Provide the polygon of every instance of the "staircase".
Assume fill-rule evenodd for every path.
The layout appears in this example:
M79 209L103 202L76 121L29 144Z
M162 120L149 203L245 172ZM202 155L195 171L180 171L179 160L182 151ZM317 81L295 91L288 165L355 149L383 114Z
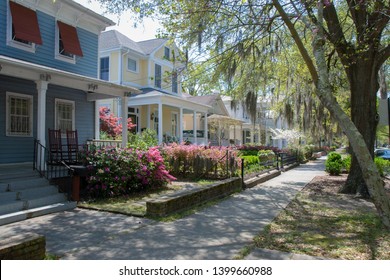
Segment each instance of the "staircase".
M39 216L55 212L72 209L76 207L76 202L71 202L67 200L66 194L60 193L57 186L50 185L49 181L45 178L41 177L37 172L32 170L32 163L18 164L0 165L0 225L11 223Z

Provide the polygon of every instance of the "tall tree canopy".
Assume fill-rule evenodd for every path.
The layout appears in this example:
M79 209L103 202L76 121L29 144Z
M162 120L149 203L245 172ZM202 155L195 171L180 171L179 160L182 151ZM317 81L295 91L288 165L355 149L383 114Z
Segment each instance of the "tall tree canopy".
M162 18L167 34L173 36L183 48L194 50L190 57L194 57L196 53L205 59L211 60L215 69L213 77L223 82L233 95L245 95L249 93L278 94L277 77L273 76L274 69L273 65L284 60L279 49L291 47L290 42L294 42L296 49L305 63L307 74L302 70L301 84L313 84L313 90L326 108L330 111L350 140L354 153L350 180L352 188L346 190L372 196L384 223L390 227L390 204L384 192L382 182L372 159L377 121L376 106L376 95L379 88L378 73L381 66L390 56L389 32L390 4L388 0L371 1L367 0L233 0L214 1L210 0L183 0L179 1L169 0L111 0L100 0L112 11L119 11L129 8L143 16L153 12ZM350 94L351 118L347 116L335 99L336 87L331 73L337 68L342 69L348 82ZM291 81L290 74L293 68L299 73L295 65L290 66L286 77Z

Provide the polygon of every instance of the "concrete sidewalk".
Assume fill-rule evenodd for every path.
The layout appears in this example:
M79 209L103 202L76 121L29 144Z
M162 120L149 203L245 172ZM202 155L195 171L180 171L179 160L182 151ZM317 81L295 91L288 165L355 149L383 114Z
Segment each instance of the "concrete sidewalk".
M89 259L93 260L104 259L204 259L231 259L238 254L243 247L249 244L252 240L291 200L302 188L316 176L324 174L324 160L318 160L300 166L264 183L235 195L213 206L185 218L169 223L156 222L148 219L124 216L124 215L78 209L48 215L0 227L0 239L20 233L32 232L45 235L47 244L47 253L59 256L62 259ZM255 250L247 259L294 259L291 255L285 253L260 251Z

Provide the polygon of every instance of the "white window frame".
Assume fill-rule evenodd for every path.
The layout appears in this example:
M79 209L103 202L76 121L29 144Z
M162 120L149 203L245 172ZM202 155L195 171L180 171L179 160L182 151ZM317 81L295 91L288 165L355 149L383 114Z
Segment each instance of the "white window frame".
M180 132L179 131L179 116L178 112L171 112L171 136L174 137L178 137ZM174 125L173 121L176 121L175 126ZM174 129L177 132L175 133L174 134Z
M132 115L135 116L136 122L137 123L132 123L136 125L135 129L136 133L140 132L140 112L139 107L128 107L128 117L129 119Z
M29 44L24 43L13 39L12 36L12 17L10 9L8 2L7 3L7 27L6 42L7 46L8 46L32 53L35 53L36 49L36 44L32 42L29 42Z
M67 56L60 53L60 34L58 24L56 19L55 22L55 55L54 53L55 59L69 63L74 64L76 64L76 55L72 54L72 56Z
M102 68L100 67L102 67L101 62L102 59L108 59L108 77L107 81L110 81L110 56L101 56L103 57L99 57L99 79L101 79Z
M139 73L139 59L136 59L132 57L128 56L127 59L126 63L127 65L127 71L135 73ZM129 69L129 60L133 60L134 61L136 65L136 69L135 70L131 69Z
M165 46L164 47L164 59L165 59L169 61L170 61L171 53L171 49L169 47ZM168 50L168 56L166 56L166 50Z
M75 130L75 101L68 100L64 99L57 99L56 97L55 102L55 113L54 111L55 117L55 128L56 130L60 129L59 125L58 112L58 103L69 104L71 104L72 108L72 130ZM62 130L61 133L63 137L65 137L67 132Z
M6 92L6 136L17 137L32 137L33 135L33 96L29 95L11 92ZM28 106L29 112L28 111L29 122L29 126L30 130L29 133L14 133L10 131L11 121L10 116L11 112L10 107L10 98L12 97L29 100L28 101Z

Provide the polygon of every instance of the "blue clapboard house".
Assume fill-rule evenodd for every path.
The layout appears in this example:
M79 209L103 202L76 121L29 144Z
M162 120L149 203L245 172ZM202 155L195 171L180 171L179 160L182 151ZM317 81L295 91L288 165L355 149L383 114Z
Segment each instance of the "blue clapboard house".
M99 131L99 124L96 101L100 99L121 98L123 104L127 104L128 96L138 91L133 88L119 85L98 79L99 60L98 55L98 44L100 33L110 26L115 25L112 21L71 0L0 0L0 225L18 220L25 216L32 217L32 213L23 213L63 202L64 194L60 193L49 184L47 179L48 161L49 130L61 131L62 144L66 144L66 131L77 131L78 144L83 144L89 139L97 138ZM43 199L48 192L53 197L53 201ZM33 167L41 171L40 177L33 169ZM1 222L3 216L8 218ZM127 131L122 131L125 137Z

